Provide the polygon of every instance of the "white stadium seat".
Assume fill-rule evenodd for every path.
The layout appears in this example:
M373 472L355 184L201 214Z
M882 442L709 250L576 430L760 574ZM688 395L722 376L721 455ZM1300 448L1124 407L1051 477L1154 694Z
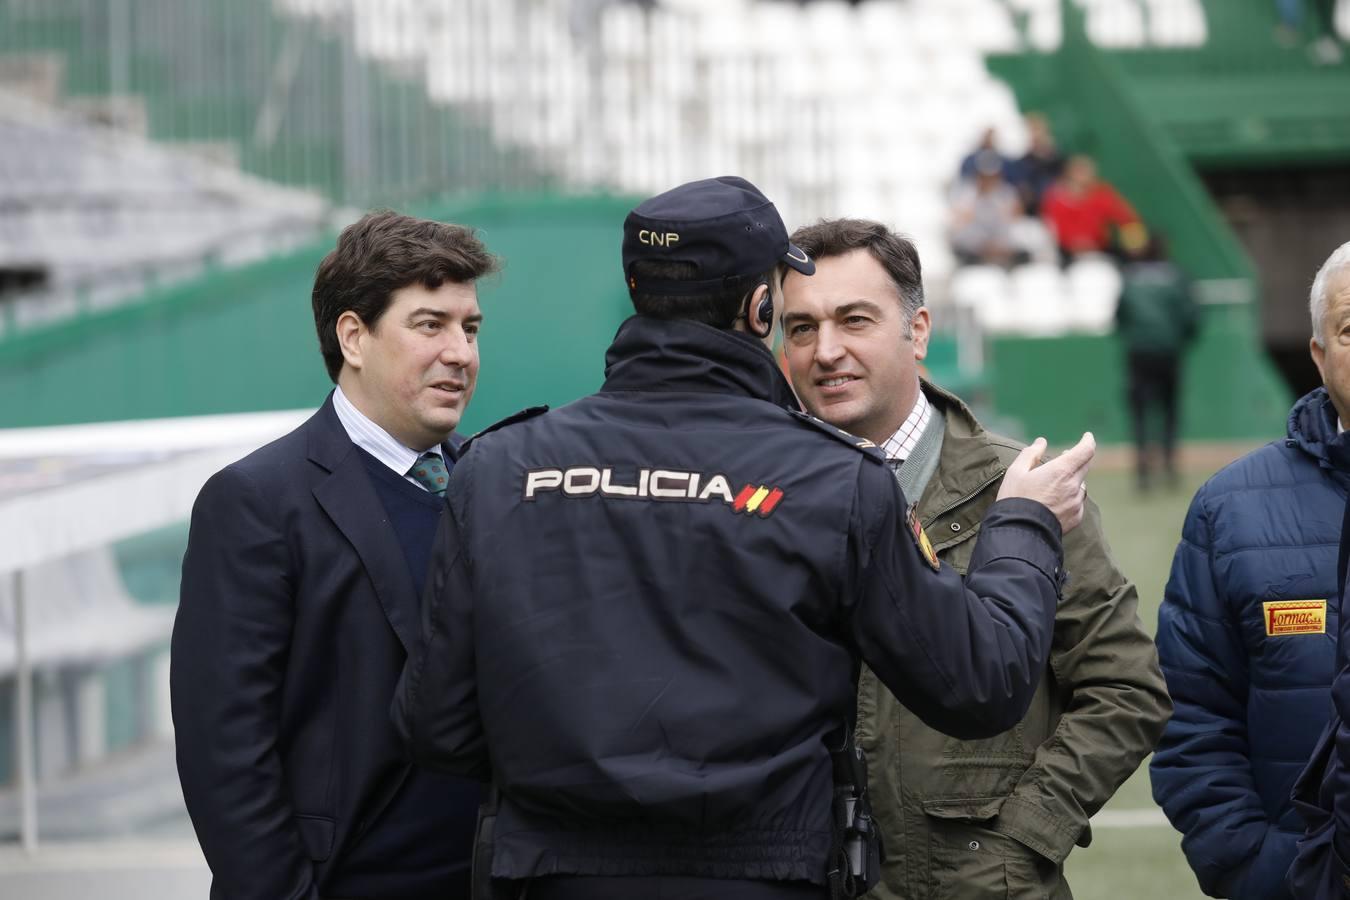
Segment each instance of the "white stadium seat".
M1020 49L1021 42L1009 8L1001 4L991 4L986 6L974 7L964 12L960 21L960 31L968 36L969 44L972 48L986 53L1012 53Z
M1007 274L1000 268L992 266L969 266L958 269L953 275L951 285L951 299L958 309L969 310L981 328L990 333L1005 333L1015 330L1016 318L1010 285Z
M1100 46L1116 48L1141 48L1146 43L1146 30L1143 11L1136 0L1080 0L1087 13L1087 29L1089 37Z
M1015 311L1016 323L1015 330L1020 333L1037 336L1052 336L1064 333L1069 327L1063 274L1056 265L1032 263L1017 267L1011 273L1011 302Z
M1181 47L1203 46L1207 39L1207 26L1203 7L1198 0L1145 0L1150 42L1158 46Z
M1122 283L1121 275L1116 265L1109 258L1083 258L1070 265L1066 271L1069 298L1068 313L1070 322L1076 330L1097 333L1111 332Z

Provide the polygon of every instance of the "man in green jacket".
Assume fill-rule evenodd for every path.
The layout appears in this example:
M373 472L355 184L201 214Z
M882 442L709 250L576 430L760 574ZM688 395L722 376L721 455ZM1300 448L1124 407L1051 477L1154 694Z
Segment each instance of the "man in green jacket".
M924 726L864 669L859 690L859 741L867 754L872 802L889 853L875 897L911 900L986 897L1071 899L1062 863L1074 845L1088 845L1090 819L1154 747L1171 710L1153 643L1138 619L1136 589L1114 566L1102 529L1099 511L1089 499L1083 524L1064 539L1068 582L1058 611L1051 658L1029 713L1016 727L992 739L960 742ZM823 420L876 443L889 458L907 498L916 498L919 518L942 564L965 572L983 513L995 500L1002 477L1021 445L985 431L960 399L919 378L918 364L926 355L931 316L923 304L920 263L913 245L875 222L842 219L800 228L791 239L817 262L812 279L785 276L785 352L795 390L808 409Z

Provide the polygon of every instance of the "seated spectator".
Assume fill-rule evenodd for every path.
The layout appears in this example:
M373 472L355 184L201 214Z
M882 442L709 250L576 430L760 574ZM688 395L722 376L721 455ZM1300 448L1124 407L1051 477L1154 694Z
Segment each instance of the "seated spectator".
M1335 24L1336 0L1311 0L1314 16L1311 41L1307 50L1309 57L1316 65L1339 65L1344 57L1342 47L1337 35ZM1303 28L1304 19L1309 0L1276 0L1276 6L1280 21L1276 31L1276 41L1286 48L1293 48L1298 44Z
M973 179L961 182L953 194L950 238L955 255L962 264L990 264L1004 266L1025 262L1030 257L1024 248L1018 247L1014 234L1014 226L1022 216L1021 204L1016 191L1003 177L1003 161L996 151L988 150L978 155L973 166Z
M998 151L996 145L996 131L992 128L988 128L983 132L978 145L962 160L959 172L960 180L965 181L975 180L977 173L977 161L982 157L988 159L990 154L998 160L1000 173L1004 178L1008 178L1011 162Z
M1040 113L1032 113L1025 118L1029 133L1029 149L1025 155L1010 165L1008 179L1019 192L1023 206L1028 215L1039 216L1042 199L1047 190L1064 172L1065 158L1058 148L1047 118Z
M1041 213L1056 239L1063 261L1067 262L1082 254L1114 253L1141 245L1147 238L1147 233L1131 205L1109 184L1098 178L1095 162L1087 156L1075 155L1066 162L1063 176L1045 193Z

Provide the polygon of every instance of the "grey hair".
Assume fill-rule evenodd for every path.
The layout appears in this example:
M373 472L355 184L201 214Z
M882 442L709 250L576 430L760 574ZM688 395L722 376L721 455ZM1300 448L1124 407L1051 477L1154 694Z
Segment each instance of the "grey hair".
M1325 347L1325 320L1329 299L1328 295L1329 283L1336 274L1345 271L1350 271L1350 242L1346 242L1334 251L1319 270L1313 282L1310 293L1310 311L1314 341L1320 346Z

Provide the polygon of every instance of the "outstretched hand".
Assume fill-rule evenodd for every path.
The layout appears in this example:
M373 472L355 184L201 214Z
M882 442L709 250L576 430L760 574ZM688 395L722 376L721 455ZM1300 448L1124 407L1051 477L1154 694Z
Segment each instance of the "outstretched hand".
M1048 445L1045 439L1039 437L1021 452L1008 468L999 490L998 499L1021 497L1042 503L1055 515L1066 534L1082 521L1086 493L1086 473L1095 455L1095 438L1087 431L1075 446L1049 462L1040 464Z

